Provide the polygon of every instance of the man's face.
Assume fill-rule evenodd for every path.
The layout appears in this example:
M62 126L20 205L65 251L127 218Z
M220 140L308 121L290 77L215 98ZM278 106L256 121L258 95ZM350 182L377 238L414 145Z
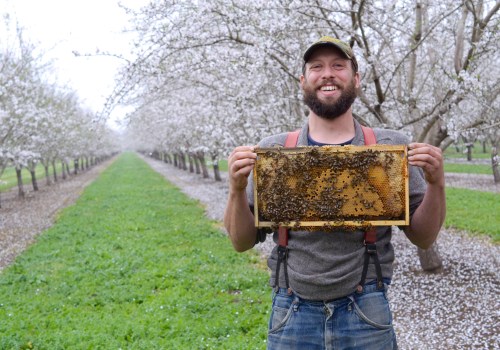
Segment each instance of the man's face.
M305 72L301 79L301 84L304 94L304 103L319 117L332 120L346 113L350 108L356 97L356 90L359 86L359 73L354 73L350 60L346 59L342 53L334 48L324 47L316 50L306 64Z

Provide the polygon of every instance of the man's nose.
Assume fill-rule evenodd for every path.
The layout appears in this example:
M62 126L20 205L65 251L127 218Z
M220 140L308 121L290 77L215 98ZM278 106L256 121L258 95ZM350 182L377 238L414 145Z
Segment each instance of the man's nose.
M335 77L336 75L335 69L331 66L325 66L325 68L323 70L323 77L326 78Z

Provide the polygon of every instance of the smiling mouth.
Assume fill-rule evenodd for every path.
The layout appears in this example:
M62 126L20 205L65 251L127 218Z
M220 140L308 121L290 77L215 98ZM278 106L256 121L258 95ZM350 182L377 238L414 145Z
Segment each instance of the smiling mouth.
M327 86L323 86L319 89L322 91L333 91L337 90L337 87L332 85L325 85Z

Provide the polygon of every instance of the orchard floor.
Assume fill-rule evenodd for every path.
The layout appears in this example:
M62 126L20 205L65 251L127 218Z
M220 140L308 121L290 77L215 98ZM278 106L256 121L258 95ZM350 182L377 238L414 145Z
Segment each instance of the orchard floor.
M39 188L37 192L32 191L30 179L24 179L25 198L19 198L17 187L9 191L0 193L0 271L11 262L29 245L35 241L37 234L50 227L54 222L59 211L75 202L86 187L104 170L113 162L114 158L103 162L87 170L80 172L76 175L70 175L66 180L60 179L48 187L45 180L37 180Z
M498 269L500 246L491 244L488 238L471 236L455 230L442 230L437 243L445 266L440 273L428 273L422 272L415 248L408 241L401 232L396 232L393 239L396 255L394 278L389 292L400 349L500 349L500 302L498 296L500 286ZM35 241L37 234L52 225L59 210L73 203L83 191L113 160L109 160L90 169L50 186L41 183L38 193L28 192L24 199L17 199L17 189L0 195L0 270L9 264L30 244ZM180 188L189 196L200 201L205 206L207 216L221 222L227 196L227 177L223 172L223 182L215 182L212 178L204 179L199 175L180 170L172 166L152 159L143 158L150 166ZM460 174L447 174L447 186L462 187L499 193L500 186L494 184L491 177ZM264 258L273 247L270 239L257 247Z

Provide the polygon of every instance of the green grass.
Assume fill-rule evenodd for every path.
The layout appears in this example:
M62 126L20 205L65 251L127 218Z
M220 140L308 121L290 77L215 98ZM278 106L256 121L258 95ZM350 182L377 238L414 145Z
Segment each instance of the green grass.
M486 153L483 152L483 145L477 141L472 149L472 159L491 159L491 145L487 144ZM461 144L459 147L459 152L457 152L456 148L452 145L447 148L444 152L445 158L461 158L466 159L467 157L466 153L464 153L465 147Z
M228 171L228 168L227 159L220 159L218 163L220 172L221 171ZM211 160L206 162L208 163L206 164L210 164L209 167L211 169L213 169L213 164L212 166Z
M238 254L233 250L227 237L206 218L201 207L183 194L133 154L124 154L91 185L85 191L76 204L64 210L55 225L40 236L37 241L0 275L0 349L265 349L267 314L271 294L267 286L268 275L256 253Z
M446 188L447 208L447 215L445 223L446 226L466 230L472 233L485 234L491 236L494 242L500 243L500 194L463 189L453 188Z
M17 177L16 172L14 167L7 167L3 173L0 177L0 192L8 190L13 187L17 186ZM45 181L45 169L42 164L38 164L35 171L37 181ZM23 184L27 185L31 185L31 175L27 168L23 168L21 172L23 180ZM60 179L62 175L62 166L61 162L56 162L56 168L58 179ZM50 165L49 172L52 181L53 177L52 165ZM70 165L70 171L73 171L73 167Z
M474 165L470 164L445 163L444 168L445 172L462 173L476 174L480 174L493 175L493 173L491 165L479 164Z

